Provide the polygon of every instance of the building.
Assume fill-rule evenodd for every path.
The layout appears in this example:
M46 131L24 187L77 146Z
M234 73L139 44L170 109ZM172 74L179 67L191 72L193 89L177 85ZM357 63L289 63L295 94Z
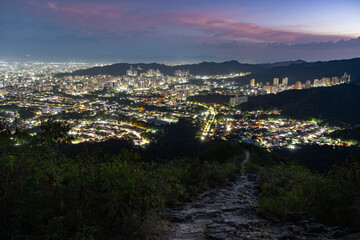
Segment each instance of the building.
M343 83L349 84L350 82L350 75L345 72L343 76L341 78L340 80L342 84Z
M313 83L313 87L319 87L320 83L319 79L315 79Z
M246 96L240 96L242 97L235 96L237 97L230 98L230 102L229 102L231 106L235 106L248 101L248 97Z
M283 86L287 86L288 84L288 78L283 78L282 80L282 84Z
M255 87L255 79L251 79L250 81L250 85L251 87Z
M301 90L302 88L302 83L299 81L294 84L294 89Z
M270 93L276 94L278 92L279 88L278 86L270 86Z
M269 85L265 85L261 88L268 94L272 93L271 92L271 86Z
M130 69L127 70L126 73L127 76L137 76L137 71L135 70L134 69L132 65L130 65Z
M331 84L332 85L338 85L340 82L339 78L337 77L332 77Z
M178 91L176 94L177 101L178 100L186 100L190 95L189 91L184 90L182 91Z
M279 84L279 78L273 78L273 84L274 86L278 86Z

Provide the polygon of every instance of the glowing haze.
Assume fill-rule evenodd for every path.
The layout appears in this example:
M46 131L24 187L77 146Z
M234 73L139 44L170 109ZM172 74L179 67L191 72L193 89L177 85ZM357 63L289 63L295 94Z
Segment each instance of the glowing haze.
M55 0L51 1L39 0L0 0L0 59L39 59L68 60L119 61L159 61L180 62L185 61L196 62L204 60L220 60L236 59L243 62L270 62L295 59L318 60L358 57L360 52L360 2L356 0L304 0L300 1L266 0L243 1L239 0L226 0L222 1L204 0L189 1L161 0L126 1L116 0Z

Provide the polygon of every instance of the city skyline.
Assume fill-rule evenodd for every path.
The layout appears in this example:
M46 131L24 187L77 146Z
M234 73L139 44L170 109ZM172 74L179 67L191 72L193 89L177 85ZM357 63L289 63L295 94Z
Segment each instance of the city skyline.
M76 60L110 62L149 62L154 61L172 63L211 61L221 61L233 59L243 62L254 63L272 62L301 59L311 61L358 57L360 53L360 3L352 0L342 1L303 1L299 2L279 1L258 1L254 2L238 1L198 1L194 3L187 1L178 2L172 1L115 1L111 0L101 1L81 1L5 0L0 3L0 30L4 33L0 40L0 60L48 60L65 61Z

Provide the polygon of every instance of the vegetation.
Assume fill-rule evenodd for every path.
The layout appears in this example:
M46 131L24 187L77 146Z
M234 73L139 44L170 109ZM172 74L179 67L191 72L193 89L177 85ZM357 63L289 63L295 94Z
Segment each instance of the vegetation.
M340 165L346 161L355 161L360 163L360 149L354 146L350 147L336 147L324 145L323 146L314 144L303 144L305 145L300 145L295 149L282 149L275 151L287 158L294 160L315 172L326 173L335 165Z
M95 151L87 151L79 152L72 158L66 157L61 150L63 145L69 141L69 137L66 133L69 129L67 125L56 122L49 122L42 125L38 134L31 136L25 132L11 130L3 122L0 126L0 193L0 239L106 239L115 237L121 239L140 238L144 232L144 224L151 222L154 226L159 218L159 212L166 206L172 206L185 199L207 189L225 184L230 176L239 172L240 168L237 163L244 157L242 152L238 146L225 143L213 149L206 151L198 158L186 158L178 159L162 164L146 163L140 160L140 155L134 151L124 149L117 154L99 154ZM220 157L219 151L228 151L226 159Z
M306 212L308 216L317 218L325 223L332 225L340 225L360 229L360 223L359 219L360 209L360 169L358 163L352 162L333 168L328 174L324 175L315 174L306 168L296 164L279 164L266 171L264 177L265 182L262 187L261 208L265 211L273 213L281 217L286 218L292 213Z
M360 127L356 127L352 128L343 130L338 130L330 134L330 137L334 139L339 139L355 143L356 144L360 142Z
M218 94L208 94L204 95L200 95L190 96L188 99L188 100L196 102L204 103L221 104L229 104L229 103L231 96Z
M342 76L346 72L351 75L351 80L354 82L359 82L360 78L360 58L353 58L355 59L342 60L338 60L323 62L296 62L299 64L286 64L282 66L275 64L264 69L260 69L259 71L253 72L253 74L239 79L247 84L249 84L251 78L255 78L257 82L262 82L264 83L271 80L276 77L281 79L287 77L289 80L289 84L292 84L298 81L305 82L303 81L309 80L320 79L324 77Z
M300 91L294 90L285 91L275 95L267 95L250 98L249 102L241 104L240 107L243 110L255 110L260 109L267 110L276 109L281 110L282 115L292 118L310 120L313 118L324 120L331 123L342 123L346 126L349 124L359 124L360 114L360 86L353 84L345 84L340 86L313 88Z
M283 219L290 219L294 214L303 217L314 217L329 225L340 225L360 229L360 223L359 219L360 211L360 166L354 161L335 166L326 174L313 173L310 169L295 162L287 160L278 153L269 153L263 150L253 148L253 155L247 167L247 171L256 171L261 173L262 177L262 188L259 211L261 211L274 214Z
M152 63L147 64L141 63L133 64L123 63L119 63L105 66L101 67L94 67L89 69L81 70L74 71L73 73L60 73L55 76L60 77L70 75L88 75L92 76L97 75L114 75L112 76L124 75L126 74L126 70L130 69L130 65L139 66L144 73L150 69L159 69L161 73L168 75L173 75L176 70L189 70L191 74L198 75L210 75L227 74L232 72L236 73L241 72L253 72L260 69L262 69L265 67L261 65L246 64L242 64L234 60L220 63L210 62L204 62L197 64L190 64L184 65L170 66L162 64Z

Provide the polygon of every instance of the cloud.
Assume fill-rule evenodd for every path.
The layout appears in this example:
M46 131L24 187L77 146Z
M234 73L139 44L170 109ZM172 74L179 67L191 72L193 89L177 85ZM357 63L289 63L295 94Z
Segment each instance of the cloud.
M122 56L151 56L162 55L177 58L181 56L210 56L223 57L227 59L237 59L244 62L267 62L294 59L316 60L355 57L360 55L359 39L351 39L347 36L311 33L312 26L297 25L266 26L252 22L265 22L252 18L246 9L222 7L218 10L211 6L201 5L190 7L186 4L175 4L169 7L168 0L164 0L165 7L158 1L151 2L144 0L129 1L125 0L106 0L102 1L88 0L15 0L16 4L11 0L4 0L14 5L10 10L2 11L0 27L2 31L7 33L0 40L6 47L6 54L18 53L24 55L29 52L33 56L44 54L51 56L65 56L69 58L83 56L91 58L100 55L117 57Z
M153 34L186 35L203 38L214 38L220 40L246 41L253 42L281 43L290 44L301 44L314 42L337 41L342 39L349 40L349 36L337 35L327 35L304 32L307 26L300 25L267 27L247 22L240 22L221 16L216 12L197 10L180 11L172 10L146 11L143 9L152 6L147 3L140 5L134 3L122 1L118 3L105 3L101 4L81 3L64 3L48 2L45 6L50 12L49 16L53 17L57 20L72 27L76 27L85 28L91 31L98 31L102 37L105 34L119 36L143 36L147 34ZM226 15L223 10L221 14ZM156 25L156 29L152 28Z
M270 47L274 48L278 48L299 49L349 49L360 48L360 37L357 38L346 40L342 39L338 41L317 42L304 43L294 44L274 43L269 45Z

